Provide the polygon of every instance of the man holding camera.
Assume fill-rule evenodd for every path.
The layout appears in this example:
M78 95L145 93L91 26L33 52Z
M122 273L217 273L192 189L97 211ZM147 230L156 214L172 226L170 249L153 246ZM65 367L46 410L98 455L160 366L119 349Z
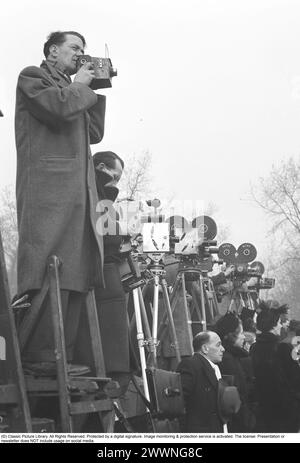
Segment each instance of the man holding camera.
M95 152L93 159L95 168L99 207L103 213L98 222L103 222L104 262L103 272L105 281L105 289L96 288L95 295L106 371L107 375L118 382L120 386L120 394L126 390L130 377L129 338L126 295L122 285L122 276L130 272L127 259L132 247L129 240L124 248L124 241L130 237L121 234L118 212L114 209L114 203L119 192L117 185L123 173L124 161L113 151ZM92 368L92 353L90 348L84 341L88 328L86 315L82 312L80 325L81 329L78 335L78 347L76 351L77 359Z
M46 274L47 258L54 254L61 260L60 280L68 362L72 361L73 348L78 327L81 305L88 290L95 286L103 286L103 238L95 231L97 195L94 168L89 145L100 142L104 133L105 97L95 93L90 87L94 74L91 63L86 63L77 70L77 60L83 54L86 43L84 37L76 31L51 33L44 46L45 59L40 67L32 66L26 68L20 73L17 86L15 124L17 155L17 181L16 188L19 238L18 261L18 295L29 294L30 300L41 291ZM51 313L48 294L42 304L39 321L30 337L23 355L23 360L27 362L43 362L42 366L51 370L54 365L53 337ZM76 74L72 83L70 76Z

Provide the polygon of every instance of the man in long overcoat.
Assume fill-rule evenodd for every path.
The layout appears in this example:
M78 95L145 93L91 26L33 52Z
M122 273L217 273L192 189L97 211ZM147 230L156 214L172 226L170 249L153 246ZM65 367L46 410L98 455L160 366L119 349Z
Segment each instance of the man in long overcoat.
M103 286L103 242L95 227L97 195L94 168L89 144L101 142L104 132L105 96L97 95L89 86L94 75L89 63L82 66L76 74L78 57L84 53L85 38L75 31L51 33L44 47L45 60L40 67L32 66L25 68L20 74L17 86L15 124L17 155L17 184L16 188L19 237L18 262L18 294L35 294L41 289L46 272L47 258L53 254L58 256L62 263L60 275L68 361L72 361L72 351L78 327L79 316L83 298L88 289L96 285ZM50 309L46 297L42 309L42 316L31 336L23 356L26 361L45 362L54 360ZM69 76L76 73L73 81Z

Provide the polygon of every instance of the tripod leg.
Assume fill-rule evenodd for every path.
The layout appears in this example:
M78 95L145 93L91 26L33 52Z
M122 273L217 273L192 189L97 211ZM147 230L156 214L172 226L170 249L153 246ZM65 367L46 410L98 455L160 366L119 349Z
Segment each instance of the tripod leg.
M233 306L234 302L235 302L233 296L230 302L229 308L228 308L227 312L234 312Z
M146 362L144 346L144 335L142 327L142 323L140 310L139 297L138 290L134 288L133 293L134 307L136 320L137 332L137 337L139 349L141 365L145 397L150 401L146 372Z
M152 328L153 348L153 355L154 361L156 364L157 354L157 336L158 316L158 307L159 287L159 278L156 274L154 277L154 289L153 310L153 319Z
M179 288L182 281L180 275L178 274L175 281L170 298L169 297L172 311L172 314L174 311L179 298L180 292ZM158 333L157 335L158 339L164 338L163 337L167 326L166 321L167 323L167 316L166 312L163 316L158 329Z
M63 432L71 433L73 431L72 420L70 414L71 403L68 391L67 362L66 356L65 341L63 322L61 298L60 291L58 267L60 262L56 256L49 257L48 267L48 271L50 283L50 289L49 287L54 334L57 370L61 419L62 428Z
M175 350L176 358L178 362L178 364L181 360L180 352L176 331L172 312L168 293L167 288L167 283L166 281L163 277L161 281L162 287L165 307L166 309L170 327L170 332L172 340Z
M210 291L211 291L212 295L212 308L213 318L214 318L219 315L219 310L218 303L214 286L212 281L209 278L208 282Z
M205 329L204 326L204 322L202 313L201 294L200 286L200 282L196 283L197 282L193 282L191 286L191 291L193 300L193 304L197 314L200 325L201 323L202 330ZM199 296L200 298L200 303L199 300Z
M210 320L213 320L213 310L212 305L213 301L212 300L212 293L206 289L204 279L203 282L203 289L205 300L205 314L207 309Z
M204 281L202 275L200 275L199 278L200 296L201 306L202 316L203 330L206 331L207 327L206 315L205 306L205 299L204 292L205 290L204 285Z
M187 303L186 294L185 276L183 272L181 275L181 281L183 294L184 308L186 314L186 318L188 323L188 329L190 340L191 346L191 350L192 348L192 342L193 338L191 324L191 318L189 308Z
M142 319L143 320L143 324L146 336L146 340L148 341L148 344L150 352L150 357L149 362L155 364L155 355L153 342L151 333L149 323L147 316L146 310L142 293L140 286L138 289L137 287L139 297L139 301Z
M139 286L138 290L141 313L143 324L145 331L147 340L151 338L151 333L148 319L145 306L143 297L142 292L140 287Z

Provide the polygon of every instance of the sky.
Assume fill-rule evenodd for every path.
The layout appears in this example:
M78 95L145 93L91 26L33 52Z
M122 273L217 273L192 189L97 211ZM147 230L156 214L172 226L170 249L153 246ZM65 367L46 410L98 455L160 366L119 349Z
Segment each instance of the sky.
M237 247L244 242L251 242L257 247L259 260L263 260L269 249L270 237L266 236L271 224L262 211L251 201L250 186L269 173L273 165L291 156L298 157L300 150L300 2L287 0L200 0L84 0L40 2L29 0L11 0L2 7L0 22L2 37L2 61L0 77L0 107L5 117L0 120L1 147L0 187L15 183L16 157L14 138L14 120L15 88L19 72L28 65L39 65L43 59L42 48L48 34L56 30L76 30L85 36L87 43L86 52L93 56L102 56L107 42L113 64L118 70L118 76L113 79L113 88L100 91L107 96L106 131L102 143L92 146L92 151L113 150L126 161L131 155L149 151L152 155L152 189L162 198L171 196L178 200L201 200L214 203L219 210L214 217L217 223L231 228L227 239Z

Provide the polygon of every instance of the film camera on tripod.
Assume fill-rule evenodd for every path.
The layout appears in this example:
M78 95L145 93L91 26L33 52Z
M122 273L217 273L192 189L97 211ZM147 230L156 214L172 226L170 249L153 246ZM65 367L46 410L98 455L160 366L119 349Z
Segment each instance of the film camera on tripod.
M244 243L239 246L237 250L231 243L224 243L220 246L218 254L219 258L223 260L227 265L234 265L234 271L232 274L232 279L236 282L236 286L246 281L251 277L260 276L260 267L255 265L249 265L257 256L257 252L255 246L250 243Z
M254 271L254 275L252 276L248 282L248 288L250 291L254 291L258 292L261 290L265 290L272 289L275 285L275 279L273 278L262 277L265 271L264 265L260 262L259 261L255 261L250 264L250 266L253 270Z
M258 298L258 293L259 289L263 289L264 285L269 286L275 284L275 281L271 279L266 279L262 284L262 276L264 272L264 267L262 263L258 261L254 261L257 255L257 251L254 245L250 243L243 243L237 249L230 243L223 243L219 249L219 257L228 265L234 265L234 271L231 276L233 288L230 294L231 298L228 311L235 311L239 313L244 309L255 310L255 302Z
M185 301L185 310L190 318L188 322L193 332L190 333L191 341L194 334L206 328L208 318L210 322L219 314L216 293L211 279L207 274L212 271L214 263L221 263L213 261L213 254L218 254L217 242L215 238L217 234L217 227L215 221L209 216L203 215L194 218L190 223L181 216L173 216L168 219L170 224L171 234L177 237L177 242L175 243L173 251L179 263L177 275L172 289L171 298L177 299L179 293L188 295L184 298L191 297L192 301Z
M211 272L214 262L211 257L214 254L218 254L217 242L215 239L217 232L217 227L215 222L211 217L204 215L195 218L189 223L183 216L172 216L167 220L170 224L171 236L175 236L174 245L172 251L174 254L180 261L182 265L191 266L196 267L204 272Z
M250 290L254 289L258 290L263 289L272 289L275 285L275 279L263 277L265 270L264 265L258 261L254 261L257 255L257 251L254 245L250 243L242 243L237 250L231 243L225 243L220 246L218 256L228 265L234 265L235 267L232 277L238 283L249 281L248 288Z
M157 368L157 349L160 342L157 335L157 329L159 317L159 312L163 309L169 324L177 362L181 360L165 276L164 263L164 256L169 253L172 241L169 231L169 225L163 215L159 213L160 203L158 199L145 202L152 209L147 213L142 213L135 217L136 223L132 228L138 236L133 241L133 252L140 265L132 269L132 274L124 283L131 290L134 307L134 315L131 319L130 326L131 335L136 333L145 397L151 405L149 409L153 416L172 418L182 414L184 410L180 378L177 373ZM151 294L151 312L146 310L144 298L147 302L146 292ZM159 294L161 290L163 306L159 306Z

